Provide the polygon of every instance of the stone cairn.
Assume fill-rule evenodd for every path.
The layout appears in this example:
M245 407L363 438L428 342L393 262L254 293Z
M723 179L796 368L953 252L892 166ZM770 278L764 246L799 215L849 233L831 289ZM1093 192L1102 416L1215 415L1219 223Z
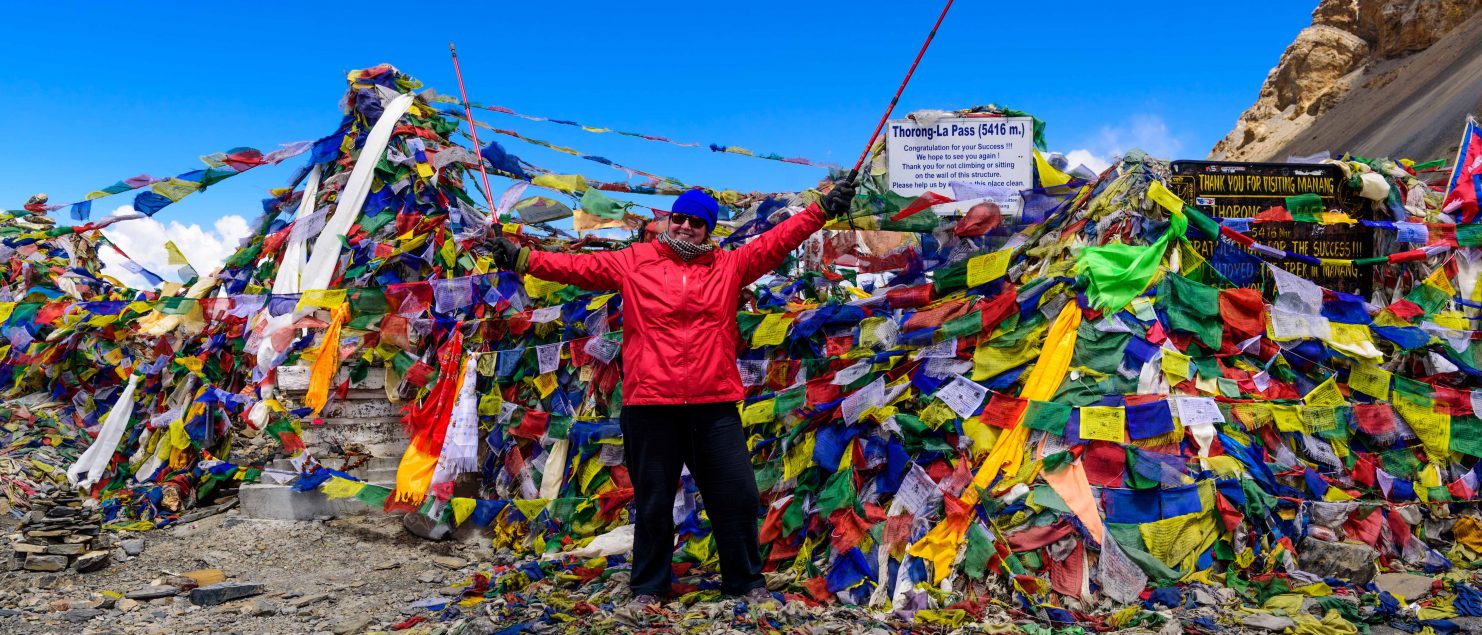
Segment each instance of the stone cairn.
M80 574L104 569L110 561L111 536L101 531L102 514L96 507L84 506L80 498L70 493L56 493L49 496L38 496L32 499L31 508L20 524L21 533L10 536L14 555L12 567L33 571L54 572L72 568Z

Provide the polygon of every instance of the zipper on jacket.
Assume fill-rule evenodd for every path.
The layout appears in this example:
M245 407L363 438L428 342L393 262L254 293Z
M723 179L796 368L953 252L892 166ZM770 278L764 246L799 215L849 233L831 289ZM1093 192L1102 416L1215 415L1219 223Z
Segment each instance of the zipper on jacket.
M681 306L692 306L688 301L687 273L685 264L680 264L681 270L681 281L682 297L685 303ZM693 346L693 342L686 342L685 350L692 350ZM689 405L687 397L682 400L685 405ZM685 329L687 336L690 329Z

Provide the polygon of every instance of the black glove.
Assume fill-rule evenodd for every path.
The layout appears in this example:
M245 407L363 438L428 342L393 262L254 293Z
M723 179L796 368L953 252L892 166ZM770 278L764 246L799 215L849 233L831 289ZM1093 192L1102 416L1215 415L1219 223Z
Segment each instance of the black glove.
M820 200L820 204L828 219L835 219L848 215L856 190L851 179L838 184Z
M517 271L521 260L521 253L524 249L507 238L500 237L495 239L491 245L491 253L495 266L501 270L512 271Z

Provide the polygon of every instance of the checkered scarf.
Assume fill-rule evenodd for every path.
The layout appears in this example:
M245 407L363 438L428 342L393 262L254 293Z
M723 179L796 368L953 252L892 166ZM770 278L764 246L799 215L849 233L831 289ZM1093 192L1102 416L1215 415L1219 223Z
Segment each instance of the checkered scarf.
M676 252L683 260L688 261L708 253L714 249L714 244L697 244L671 237L667 232L659 234L659 241L668 246Z

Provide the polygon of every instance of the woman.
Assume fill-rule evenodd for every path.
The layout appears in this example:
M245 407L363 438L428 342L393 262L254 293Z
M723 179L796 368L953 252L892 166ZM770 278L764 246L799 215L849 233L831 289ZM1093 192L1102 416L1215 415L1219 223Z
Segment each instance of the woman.
M635 244L623 250L588 254L563 254L522 249L502 236L492 245L497 266L594 291L621 291L624 304L623 371L621 425L627 467L634 487L635 534L630 587L636 604L659 604L671 589L671 564L675 535L672 510L682 466L687 466L698 484L717 544L723 592L753 601L770 600L761 572L757 524L759 496L737 407L744 394L736 362L740 340L736 317L741 289L780 265L784 257L826 222L847 212L855 192L848 182L837 186L819 201L736 250L722 251L708 241L718 215L718 203L700 189L678 196L659 241Z

